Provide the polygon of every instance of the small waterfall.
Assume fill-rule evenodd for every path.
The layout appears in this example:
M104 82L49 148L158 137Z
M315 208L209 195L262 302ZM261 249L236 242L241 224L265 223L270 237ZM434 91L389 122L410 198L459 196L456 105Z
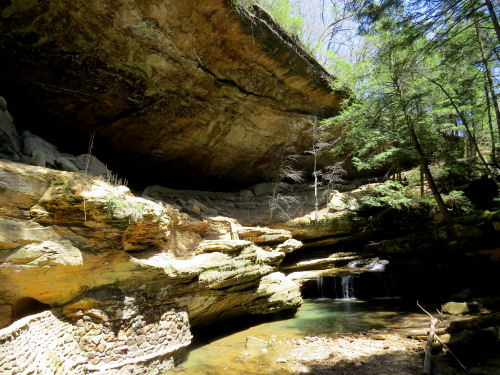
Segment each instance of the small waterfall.
M317 284L317 288L320 298L324 298L324 281L323 276L320 276L316 281Z
M349 274L341 276L341 282L342 298L337 298L337 299L349 301L350 300L354 300L356 299L354 295L354 287L353 285L354 277L352 274ZM347 266L349 268L355 268L359 265L360 261L359 260L355 260L350 262Z
M364 266L363 268L373 272L383 272L385 271L385 267L389 262L386 260L380 260L376 259Z
M345 276L341 276L341 281L343 296L342 300L353 300L355 299L354 295L353 280L353 275L343 275Z
M318 277L307 286L306 298L333 298L340 301L353 301L359 298L364 299L392 299L395 294L394 282L389 274L385 272L389 261L376 258L366 259L351 260L343 269L339 269L342 273L336 276L322 276Z
M358 265L362 262L359 260L355 260L350 262L349 262L347 266L349 268L354 268L358 267Z

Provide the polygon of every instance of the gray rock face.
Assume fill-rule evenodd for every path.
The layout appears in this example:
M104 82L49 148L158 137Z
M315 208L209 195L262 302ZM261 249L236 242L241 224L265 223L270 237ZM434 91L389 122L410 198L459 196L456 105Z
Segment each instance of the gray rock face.
M70 171L74 172L78 172L78 169L71 160L73 157L68 154L64 155L53 145L36 135L28 131L23 131L23 153L27 156L31 158L31 164L39 166Z
M28 131L22 132L23 144L23 152L25 161L33 165L72 172L86 173L91 176L102 176L107 177L110 172L104 163L103 163L93 155L85 154L77 156L60 152L57 147L38 136Z
M7 107L7 103L4 97L0 96L0 158L3 158L14 161L19 161L38 166L73 172L85 172L89 175L94 176L101 176L108 177L110 172L104 163L103 163L93 155L83 154L76 157L70 154L60 152L56 146L48 142L42 138L26 130L20 136Z
M15 161L20 161L21 147L19 136L13 122L13 118L8 111L7 107L7 103L4 98L0 96L0 158L4 158L9 159Z
M77 156L72 159L73 163L75 164L80 171L87 171L88 174L92 176L105 176L109 173L108 169L105 164L98 159L93 155L85 154ZM88 160L88 166L86 165Z

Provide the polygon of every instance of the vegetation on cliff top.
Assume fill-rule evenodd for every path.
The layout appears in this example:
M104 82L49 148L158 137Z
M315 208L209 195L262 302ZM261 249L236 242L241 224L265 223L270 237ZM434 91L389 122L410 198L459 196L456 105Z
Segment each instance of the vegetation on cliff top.
M403 183L402 171L416 165L420 168L421 197L425 195L426 183L444 221L451 222L449 211L467 211L469 207L461 190L468 183L483 176L495 185L499 171L500 108L497 94L500 76L500 28L497 15L500 8L489 1L470 0L410 1L387 0L379 2L370 0L352 0L329 2L312 2L305 13L302 2L291 0L262 0L254 2L261 5L286 29L314 52L321 43L322 52L316 55L338 77L332 88L349 90L340 115L323 122L323 127L334 127L343 132L343 142L337 142L331 151L340 158L351 158L357 170L375 173L385 171ZM354 25L358 28L356 36L350 38L344 49L335 48L331 45L342 32L351 33ZM310 26L318 17L320 13L322 33L316 35ZM396 201L397 206L408 204L409 194L404 194ZM434 171L439 171L440 183L436 183ZM489 203L493 204L494 193L486 192L490 197ZM390 190L394 193L401 191L394 185ZM382 204L379 199L371 203Z

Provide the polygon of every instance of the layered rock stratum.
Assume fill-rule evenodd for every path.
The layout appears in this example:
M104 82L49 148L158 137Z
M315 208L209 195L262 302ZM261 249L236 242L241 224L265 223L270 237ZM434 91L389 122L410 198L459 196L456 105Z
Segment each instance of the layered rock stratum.
M246 9L227 0L181 1L74 0L34 2L15 0L0 4L0 84L19 126L41 136L71 154L86 152L90 137L95 132L94 152L114 170L143 186L155 183L170 187L181 186L227 189L237 186L247 186L264 179L265 171L273 164L272 153L284 145L293 145L299 155L311 145L306 131L316 119L335 114L340 106L341 94L332 94L329 84L333 78L291 37L257 6ZM302 164L307 167L308 156L304 154Z
M56 374L111 373L158 373L176 364L191 341L191 327L206 325L225 319L251 314L273 314L296 310L302 303L298 284L277 270L286 252L298 246L287 231L242 227L233 219L218 216L194 219L170 206L134 196L125 186L113 186L104 180L77 173L60 171L8 161L0 161L0 325L8 327L0 331L0 372L7 374L50 372ZM34 348L31 352L19 353L19 348Z

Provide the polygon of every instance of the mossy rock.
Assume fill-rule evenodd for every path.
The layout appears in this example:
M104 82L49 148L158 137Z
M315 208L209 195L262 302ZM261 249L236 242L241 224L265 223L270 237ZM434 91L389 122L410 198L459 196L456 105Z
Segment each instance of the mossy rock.
M469 309L467 303L465 302L446 302L442 307L442 312L451 315L463 315L469 313Z

